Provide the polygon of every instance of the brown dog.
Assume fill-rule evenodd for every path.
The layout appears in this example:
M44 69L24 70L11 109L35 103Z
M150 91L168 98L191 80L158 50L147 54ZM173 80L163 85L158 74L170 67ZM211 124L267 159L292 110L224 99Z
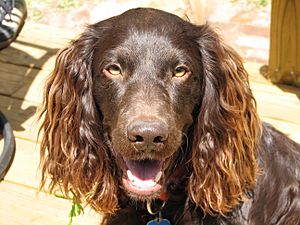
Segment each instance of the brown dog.
M42 127L44 134L42 142L42 159L43 185L48 176L52 179L50 189L62 188L66 194L71 190L81 199L85 198L94 209L105 214L105 224L145 224L155 217L150 214L155 210L167 224L261 225L300 225L300 146L269 125L260 123L252 93L249 87L248 76L238 55L221 41L217 34L207 25L196 26L169 13L152 9L133 9L123 14L89 26L82 35L59 53L54 71L47 83L43 109L44 121Z

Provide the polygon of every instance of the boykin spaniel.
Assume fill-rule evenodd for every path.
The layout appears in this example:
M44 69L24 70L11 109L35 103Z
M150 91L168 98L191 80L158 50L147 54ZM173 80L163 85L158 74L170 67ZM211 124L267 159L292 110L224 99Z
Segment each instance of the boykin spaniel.
M43 119L41 130L43 134L41 148L42 188L51 178L50 191L62 190L67 196L71 191L80 200L88 203L98 212L104 215L103 224L136 225L157 224L168 225L300 225L300 146L269 125L260 122L246 72L241 59L235 51L224 43L209 25L196 26L174 15L155 9L138 8L89 26L78 39L59 52L53 73L46 82L44 101L41 114Z

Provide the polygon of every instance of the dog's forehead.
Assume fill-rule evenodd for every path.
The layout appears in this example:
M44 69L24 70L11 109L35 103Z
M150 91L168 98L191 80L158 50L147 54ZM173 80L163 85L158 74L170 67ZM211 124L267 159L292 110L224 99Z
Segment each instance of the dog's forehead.
M120 15L113 18L114 22L114 26L129 27L151 28L163 27L172 29L173 28L179 28L188 23L176 15L161 10L149 8L135 8L137 9L132 9L127 11Z
M173 62L176 63L186 63L186 61L190 61L190 57L185 48L180 48L175 44L173 39L166 35L161 35L160 32L153 30L145 30L129 29L123 41L116 47L111 50L111 54L120 60L124 60L136 66L139 66L144 68L151 67L159 69L160 65L165 66L169 63Z
M149 52L150 54L162 52L169 52L175 49L175 47L171 39L167 35L163 35L159 34L160 32L153 30L148 30L146 29L142 30L138 30L132 28L127 31L126 37L119 47L130 50L134 50L141 53Z
M163 66L177 64L191 64L193 58L198 57L197 44L196 40L190 35L192 29L194 29L193 25L179 18L178 16L158 10L141 8L130 10L120 15L110 19L108 22L98 24L105 28L103 33L99 40L95 53L94 61L97 62L111 61L119 63L125 62L124 64L129 65L133 68L139 66L143 66L147 61L147 65L151 65L156 68Z
M136 9L129 10L122 14L113 18L111 26L111 30L110 36L115 35L121 35L124 41L124 37L127 45L133 43L138 45L143 46L147 43L156 45L159 44L165 47L170 46L169 43L177 39L184 40L187 33L186 29L190 30L189 29L193 26L190 23L173 14L163 11L155 9L147 8L138 8Z

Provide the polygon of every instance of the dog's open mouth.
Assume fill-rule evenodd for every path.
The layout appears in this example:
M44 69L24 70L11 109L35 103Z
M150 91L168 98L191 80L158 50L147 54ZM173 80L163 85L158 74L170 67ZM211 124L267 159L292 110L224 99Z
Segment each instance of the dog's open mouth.
M126 189L131 192L140 196L148 196L160 190L162 186L158 183L162 175L162 161L152 160L128 160L124 159L127 169L126 174L123 179L123 183Z

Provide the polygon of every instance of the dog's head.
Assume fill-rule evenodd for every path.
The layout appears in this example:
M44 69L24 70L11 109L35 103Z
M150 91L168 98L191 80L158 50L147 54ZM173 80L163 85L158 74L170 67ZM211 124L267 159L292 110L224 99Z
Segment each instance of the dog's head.
M95 49L92 66L93 82L93 94L95 103L103 117L102 124L111 142L111 149L115 158L125 190L131 195L141 198L155 197L165 182L163 180L167 178L166 173L178 152L186 150L181 148L186 141L188 129L193 121L192 112L197 109L201 96L201 85L203 77L198 75L202 73L202 67L197 44L189 35L189 31L182 29L185 22L172 15L151 10L140 9L127 12L119 17L115 17L110 21L111 25L102 33L104 41L99 43Z
M85 196L96 209L103 212L111 212L117 208L119 195L124 193L136 200L157 198L166 187L177 167L187 167L187 173L179 175L189 179L186 190L193 201L207 212L215 211L223 213L229 210L241 200L245 191L254 184L256 173L255 151L259 132L259 125L251 92L248 85L248 78L240 59L234 51L222 43L216 33L207 25L195 26L171 14L153 9L134 9L117 16L90 26L86 30L80 37L59 53L54 71L46 85L45 99L42 113L45 117L42 127L44 134L42 142L42 161L43 183L48 173L52 181L50 186L52 190L58 185L66 192L73 190L78 197Z

